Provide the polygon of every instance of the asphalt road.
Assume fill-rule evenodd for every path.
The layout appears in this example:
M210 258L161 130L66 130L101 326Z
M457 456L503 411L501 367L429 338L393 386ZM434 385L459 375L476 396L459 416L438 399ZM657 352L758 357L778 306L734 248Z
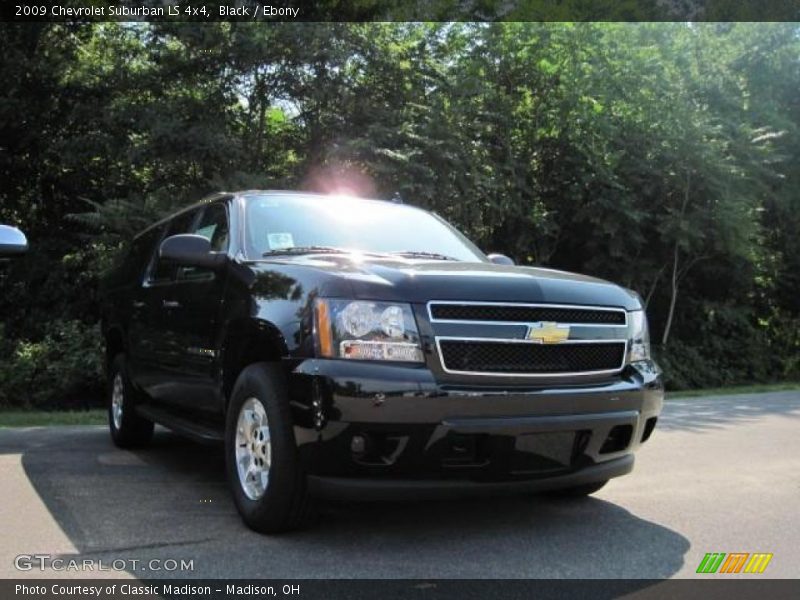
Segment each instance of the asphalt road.
M66 573L14 570L15 555L43 553L66 558L114 560L193 559L193 572L135 570L100 573L105 576L163 577L168 576L216 577L519 578L637 578L692 577L705 552L770 552L775 555L762 577L798 577L800 567L800 391L668 401L657 431L639 453L633 474L612 482L593 498L567 502L541 498L513 497L413 503L324 505L316 528L269 538L254 534L241 525L225 486L221 450L188 442L161 429L150 448L135 453L114 449L103 427L61 427L0 430L0 577L62 576Z

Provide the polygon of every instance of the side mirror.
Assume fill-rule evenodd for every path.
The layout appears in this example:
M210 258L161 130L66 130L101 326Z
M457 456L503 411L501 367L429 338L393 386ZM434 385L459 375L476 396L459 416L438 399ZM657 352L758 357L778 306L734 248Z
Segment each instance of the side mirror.
M26 253L28 249L28 245L26 237L21 230L14 227L0 224L0 257L8 257L20 255Z
M512 266L516 263L509 257L503 254L497 253L489 253L488 256L489 261L495 264L501 265Z
M181 234L168 237L161 244L159 250L159 258L173 262L181 266L190 266L213 269L221 267L226 262L226 255L221 252L213 252L209 240L203 236L191 234Z

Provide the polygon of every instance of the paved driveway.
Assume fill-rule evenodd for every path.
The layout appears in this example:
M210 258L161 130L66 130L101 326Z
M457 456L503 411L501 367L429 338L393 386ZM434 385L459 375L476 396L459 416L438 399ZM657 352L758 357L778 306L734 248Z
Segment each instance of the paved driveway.
M324 506L316 528L273 537L255 535L241 524L226 489L221 450L188 442L161 429L148 449L131 453L113 448L103 427L0 429L0 577L26 576L12 568L16 554L47 553L65 558L132 559L146 563L153 559L193 560L193 572L152 571L142 567L104 576L165 577L334 577L409 578L692 577L705 552L770 552L775 555L763 576L796 577L800 556L800 392L786 392L668 401L657 431L639 453L634 474L614 481L593 498L568 502L523 497L431 502Z

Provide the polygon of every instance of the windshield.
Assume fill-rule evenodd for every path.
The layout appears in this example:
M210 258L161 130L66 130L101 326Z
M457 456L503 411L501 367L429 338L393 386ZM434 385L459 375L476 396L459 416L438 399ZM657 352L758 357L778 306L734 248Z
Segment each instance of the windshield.
M256 260L264 256L319 251L353 250L367 253L396 254L413 258L446 259L474 262L486 261L482 252L457 230L435 215L413 207L379 201L337 196L256 194L245 196L246 208L246 254L249 259Z

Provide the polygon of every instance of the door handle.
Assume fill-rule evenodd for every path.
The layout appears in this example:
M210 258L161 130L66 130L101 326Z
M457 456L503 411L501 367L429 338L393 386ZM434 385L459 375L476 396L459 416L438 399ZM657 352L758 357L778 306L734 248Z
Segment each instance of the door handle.
M163 300L162 303L162 307L168 309L179 308L181 307L181 303L179 301L171 300Z
M146 303L143 301L133 301L131 306L135 309L140 309L145 307Z

